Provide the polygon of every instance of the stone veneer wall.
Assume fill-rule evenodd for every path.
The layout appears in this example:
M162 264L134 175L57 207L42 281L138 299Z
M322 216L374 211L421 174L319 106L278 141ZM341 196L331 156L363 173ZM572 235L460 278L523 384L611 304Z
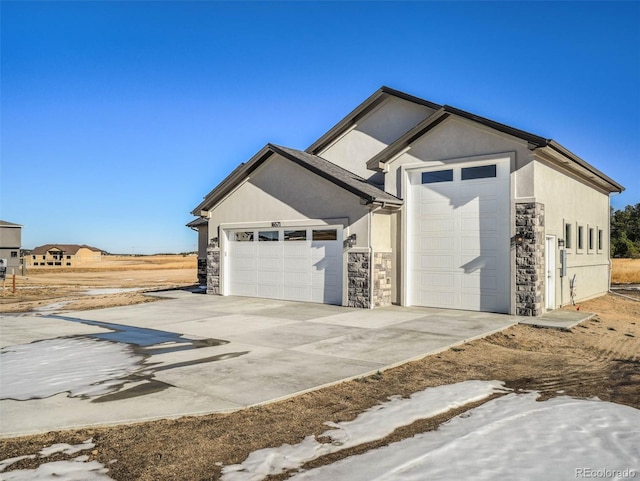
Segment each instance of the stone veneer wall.
M391 305L391 296L392 288L391 284L392 268L392 262L393 254L390 252L374 252L373 277L373 307L382 307Z
M198 258L197 263L197 276L199 285L207 285L207 258Z
M516 246L516 315L531 316L537 316L543 313L544 300L545 262L544 254L545 246L544 213L544 205L539 203L517 203L516 208L516 235L522 235L524 241Z
M371 307L370 300L370 256L369 252L348 252L347 276L348 284L348 307L367 308Z
M220 254L218 238L212 238L207 247L206 274L207 294L215 294L217 295L221 294L220 289Z

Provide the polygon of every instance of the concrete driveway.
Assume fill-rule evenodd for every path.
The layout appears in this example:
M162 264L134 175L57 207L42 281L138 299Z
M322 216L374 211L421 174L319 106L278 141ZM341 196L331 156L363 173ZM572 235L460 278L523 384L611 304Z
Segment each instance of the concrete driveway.
M167 299L155 303L88 311L16 316L0 315L3 384L0 389L0 432L2 437L99 424L111 424L233 410L271 401L394 366L509 327L522 319L513 316L441 309L392 307L374 310L353 309L335 306L250 298L210 296L181 291L156 294ZM19 369L10 361L20 349L40 348L38 356L31 354L30 366L37 362L49 364L45 356L59 351L56 342L88 342L97 359L88 354L86 361L99 359L95 346L122 346L126 355L136 359L134 369L117 371L108 382L93 382L89 391L74 391L65 385L65 367L61 368L61 382L52 383L54 392L23 398L11 393L11 369ZM63 366L83 366L85 361L72 360ZM110 357L94 370L110 367Z

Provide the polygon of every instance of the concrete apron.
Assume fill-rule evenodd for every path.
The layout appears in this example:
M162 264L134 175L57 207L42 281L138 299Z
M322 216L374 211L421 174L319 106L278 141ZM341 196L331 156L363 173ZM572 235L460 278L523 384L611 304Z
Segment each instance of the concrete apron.
M88 397L70 397L68 392L59 392L43 399L16 400L3 398L0 402L0 436L5 437L96 425L107 425L235 410L274 401L387 369L499 331L520 322L524 318L498 314L440 309L396 306L373 310L253 298L209 296L178 290L157 295L170 298L156 303L59 314L0 316L2 348L57 338L87 338L128 344L141 360L139 369L126 377L107 394Z

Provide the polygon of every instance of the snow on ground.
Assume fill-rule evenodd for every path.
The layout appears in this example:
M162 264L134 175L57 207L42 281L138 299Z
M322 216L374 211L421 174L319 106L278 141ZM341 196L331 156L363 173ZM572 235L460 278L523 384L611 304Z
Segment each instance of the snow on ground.
M89 456L83 455L77 457L70 461L60 461L45 463L34 469L14 470L0 475L1 481L107 481L112 479L105 474L109 470L97 461L86 462ZM39 453L39 457L43 458L59 452L71 455L84 450L91 449L96 445L89 439L79 445L73 445L62 443L43 448ZM0 474L8 467L22 459L29 458L36 459L36 454L30 454L0 461Z
M85 290L82 294L90 296L103 295L123 293L139 291L146 288L136 287L134 288L100 288Z
M640 411L626 406L595 400L583 400L561 397L542 402L536 402L537 393L511 394L488 402L444 424L436 431L423 433L393 444L291 477L296 481L334 480L367 481L424 481L461 480L488 481L511 479L550 481L589 478L622 480L640 478ZM271 456L278 457L279 453L275 450Z
M71 397L103 395L113 391L122 384L122 379L139 369L142 357L135 354L129 345L79 337L59 338L6 347L1 350L0 359L2 366L0 370L0 399L24 400L49 397L59 393L69 392Z
M264 449L253 452L242 464L226 466L223 470L222 481L248 481L263 479L267 476L298 468L305 463L324 455L383 438L402 426L408 425L420 419L429 418L469 403L481 400L502 389L502 381L467 381L460 383L431 388L415 393L410 398L393 397L388 401L373 407L361 414L353 421L337 423L325 423L335 429L325 431L322 435L330 438L331 442L319 443L314 436L308 436L299 444Z

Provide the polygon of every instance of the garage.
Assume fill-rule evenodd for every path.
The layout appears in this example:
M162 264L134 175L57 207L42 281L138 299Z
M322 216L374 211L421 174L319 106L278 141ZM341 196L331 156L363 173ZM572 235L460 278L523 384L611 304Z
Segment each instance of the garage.
M228 243L227 255L225 261L226 293L232 295L300 301L342 305L342 229L338 227L316 226L318 227L248 228L230 230L225 233Z
M410 173L409 236L408 262L409 300L410 305L494 312L509 312L510 266L509 246L510 233L509 226L510 214L509 161L494 161L480 164L469 163L448 165Z

